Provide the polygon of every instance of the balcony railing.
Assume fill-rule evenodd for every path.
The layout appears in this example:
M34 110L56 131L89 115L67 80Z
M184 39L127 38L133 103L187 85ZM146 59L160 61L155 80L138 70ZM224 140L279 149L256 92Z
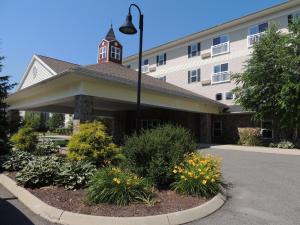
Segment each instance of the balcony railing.
M258 42L262 34L263 33L258 33L256 34L247 36L248 43L247 41L248 44L248 47L252 47L256 42Z
M212 76L212 83L220 83L230 81L230 75L228 71L223 71L225 72L214 73Z
M228 53L229 51L229 42L224 42L226 43L217 44L219 45L214 45L211 47L212 55L213 56L221 54Z
M148 73L149 71L149 64L145 65L144 64L141 68L142 73Z

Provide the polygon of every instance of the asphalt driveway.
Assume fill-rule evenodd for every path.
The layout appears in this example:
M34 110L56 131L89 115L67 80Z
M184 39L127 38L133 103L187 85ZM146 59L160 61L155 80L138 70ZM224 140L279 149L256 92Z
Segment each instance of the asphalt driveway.
M230 197L223 207L218 211L211 215L198 221L188 224L191 225L300 225L300 156L295 156L272 154L246 152L226 150L216 150L213 149L204 151L223 157L223 171L225 180L232 183L232 187L230 188L228 193Z

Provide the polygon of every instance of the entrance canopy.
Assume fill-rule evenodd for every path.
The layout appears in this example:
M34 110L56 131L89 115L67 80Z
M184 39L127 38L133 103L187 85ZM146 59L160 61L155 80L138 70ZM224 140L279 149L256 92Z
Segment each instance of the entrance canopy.
M76 100L75 96L93 96L93 113L101 115L115 111L134 110L136 101L137 90L137 72L124 66L112 62L83 66L39 55L34 55L29 66L24 75L16 92L10 95L7 99L9 106L9 110L21 110L51 112L64 113L73 114L76 104ZM205 97L147 75L142 75L142 85L141 104L143 108L161 108L198 113L217 114L228 106Z

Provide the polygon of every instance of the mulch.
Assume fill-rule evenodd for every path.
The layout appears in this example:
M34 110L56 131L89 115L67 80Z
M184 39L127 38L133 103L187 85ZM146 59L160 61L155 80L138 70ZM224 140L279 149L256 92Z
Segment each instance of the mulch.
M208 199L189 196L180 195L174 192L169 190L161 191L155 193L155 204L152 206L148 206L144 204L140 203L136 203L125 206L118 206L110 204L101 204L91 205L86 202L85 198L86 190L82 189L76 190L66 190L62 187L49 186L47 187L38 188L34 189L28 188L26 189L39 198L43 201L50 205L60 209L77 213L92 215L103 216L125 217L138 216L145 216L156 215L180 211L198 206L208 201ZM9 176L13 179L15 174L10 173Z

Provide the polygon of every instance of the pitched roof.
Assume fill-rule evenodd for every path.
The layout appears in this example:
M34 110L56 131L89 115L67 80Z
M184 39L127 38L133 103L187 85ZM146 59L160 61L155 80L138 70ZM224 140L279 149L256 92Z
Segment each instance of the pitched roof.
M112 26L111 26L107 34L106 35L105 39L109 41L116 40L115 34L113 29Z
M52 69L59 74L59 73L76 72L82 73L102 79L120 83L128 85L136 85L138 76L138 72L125 66L112 62L82 66L64 61L44 56L37 56ZM209 98L203 96L169 83L163 81L148 75L143 74L141 82L143 87L155 91L171 94L188 98L198 99L205 100L212 103L219 105L222 107L226 107L226 105L220 103Z
M76 64L61 60L45 56L41 55L37 55L37 57L43 61L45 63L53 70L57 73L57 74L62 72L68 69L73 68L80 66L81 65Z

